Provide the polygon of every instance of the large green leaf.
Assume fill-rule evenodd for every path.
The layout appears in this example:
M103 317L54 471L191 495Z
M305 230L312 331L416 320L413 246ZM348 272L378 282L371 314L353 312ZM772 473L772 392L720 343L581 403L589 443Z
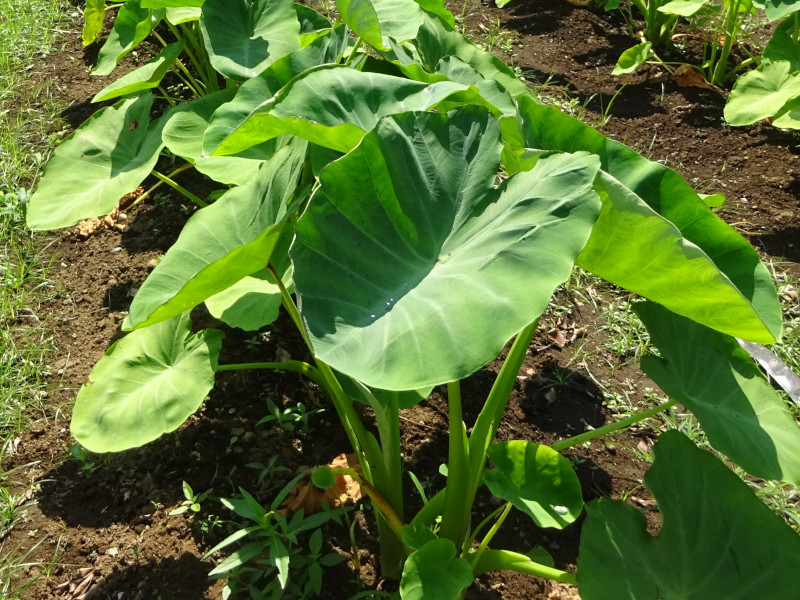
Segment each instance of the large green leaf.
M47 164L44 175L31 199L27 215L28 226L32 229L54 229L73 225L82 219L106 214L112 210L122 196L135 190L154 167L163 144L161 140L162 119L150 124L150 112L153 96L149 93L136 98L129 99L98 111L58 147Z
M180 41L167 46L155 57L151 61L120 78L99 92L92 98L92 102L99 102L114 98L157 87L176 59L184 48L184 42Z
M652 50L652 42L648 41L636 45L624 51L620 56L612 72L612 75L620 75L633 73L643 64L655 55Z
M150 325L177 315L227 288L246 276L263 269L269 260L291 208L289 203L295 192L305 157L305 143L295 139L289 141L261 166L258 172L246 185L232 189L213 204L195 213L185 226L176 242L145 281L134 299L124 325L125 329Z
M800 430L785 403L777 394L748 354L734 338L709 329L652 303L638 303L634 308L647 328L662 357L648 356L642 358L642 369L671 397L681 402L697 416L712 445L754 476L787 481L800 486Z
M216 150L223 154L234 153L259 142L263 136L259 132L257 120L259 112L267 112L271 107L270 101L290 80L300 73L316 66L337 62L347 47L348 40L347 27L341 26L320 37L307 46L278 60L259 76L248 80L240 86L234 99L219 108L213 117L204 137L204 148L207 155ZM230 137L234 138L231 142L225 141ZM237 139L241 139L239 143L232 143Z
M253 331L271 323L277 319L281 302L280 288L274 283L274 279L268 270L263 270L243 278L226 289L206 299L205 304L211 314L231 327L237 327L247 331Z
M440 19L433 15L426 13L423 24L420 28L416 38L413 43L418 52L423 65L430 73L435 73L441 60L447 56L454 56L468 64L486 79L495 81L503 87L514 99L521 95L528 96L533 95L530 90L513 72L507 65L493 55L478 48Z
M671 310L726 333L761 343L771 343L780 336L781 312L769 273L747 241L711 212L703 201L677 173L657 163L650 162L622 144L605 138L602 134L553 108L540 105L526 98L518 98L518 124L506 118L503 122L504 137L513 145L540 150L587 151L599 155L604 176L598 181L603 202L603 211L584 252L578 258L578 265L610 281L665 305Z
M568 460L550 447L524 441L509 441L491 445L487 451L488 458L494 463L494 468L484 472L484 481L493 495L509 502L530 516L539 527L563 528L579 517L584 507L580 483Z
M163 129L162 138L168 149L175 154L193 163L197 170L217 181L227 184L241 185L251 178L264 160L273 154L277 146L277 139L273 139L250 148L235 156L211 156L204 154L202 148L203 136L214 111L234 97L237 90L230 88L200 98L182 106L171 117Z
M126 55L147 37L165 15L165 9L146 9L141 7L140 0L128 0L120 8L109 36L98 55L98 65L92 74L102 76L110 74L120 59Z
M404 565L400 587L400 596L402 600L457 600L460 596L461 591L472 583L473 577L470 565L466 559L456 556L457 552L455 544L448 539L436 539L428 542L409 556Z
M792 65L789 61L779 60L772 62L765 62L756 70L751 71L737 78L724 110L724 117L730 125L747 125L774 116L787 102L800 95L800 73L792 72Z
M214 374L221 345L222 333L216 330L207 330L191 336L191 322L187 313L169 321L130 334L114 344L92 370L89 376L90 382L79 391L74 409L71 430L76 439L89 450L96 452L119 451L143 445L180 426L201 404L214 383Z
M200 7L204 4L205 0L141 0L142 7L151 8L162 8L175 7L179 8L188 7Z
M372 386L387 389L414 389L462 378L493 359L512 335L534 320L544 309L555 287L569 275L575 257L585 243L600 207L592 185L598 161L589 155L564 155L542 160L535 170L509 178L495 189L501 146L497 121L483 107L471 106L448 113L406 113L383 119L351 153L321 170L321 187L297 225L297 235L291 250L301 313L316 353L331 366Z
M773 126L784 129L800 129L800 95L798 97L786 103L776 115L772 122Z
M175 25L189 22L198 21L201 15L201 9L198 7L171 7L166 9L166 18L171 24Z
M390 37L398 41L406 41L414 38L423 21L423 12L418 4L413 0L336 0L336 6L344 21L355 33L375 48L388 50L388 38Z
M774 21L796 12L800 11L800 0L765 0L764 3L765 12L769 20Z
M800 537L755 497L746 484L711 454L698 449L680 433L672 430L662 435L653 449L655 460L645 476L645 483L658 502L662 517L662 529L657 537L649 535L644 514L623 502L602 498L586 505L588 517L583 526L577 576L579 590L582 600L706 600L713 599L736 600L794 600L797 596L796 580L800 564Z
M475 86L485 100L501 114L512 115L516 114L516 106L509 92L493 79L487 79L467 63L455 56L444 56L437 65L437 72L445 76L452 81L465 85Z
M316 68L292 80L274 99L255 111L225 138L224 144L213 151L218 154L238 151L251 145L285 133L296 135L316 144L342 152L347 152L357 145L367 131L371 130L382 117L412 110L427 110L455 93L470 91L467 86L447 81L428 84L376 73L361 72L344 66L329 65ZM220 139L220 131L231 130L231 121L221 122L216 130L216 115L206 138Z
M300 26L293 0L206 0L202 7L200 24L206 49L215 69L227 77L242 81L255 77L278 59L300 48Z
M790 72L800 71L800 41L795 40L793 36L794 23L794 19L787 19L778 25L763 52L763 59L770 61L789 61L790 65Z
M102 31L105 14L105 0L87 0L84 10L84 26L82 30L82 37L83 45L86 46L94 42L97 37Z

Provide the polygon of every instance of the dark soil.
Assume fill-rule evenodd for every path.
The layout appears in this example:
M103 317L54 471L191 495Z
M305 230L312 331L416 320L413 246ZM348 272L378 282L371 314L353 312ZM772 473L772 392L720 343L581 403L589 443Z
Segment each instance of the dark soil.
M35 600L84 598L125 600L220 598L222 582L206 576L215 563L201 556L227 532L223 527L202 531L211 514L230 520L231 515L217 500L243 487L266 504L299 466L322 464L350 449L333 412L316 388L290 373L220 373L206 405L178 431L142 448L110 456L89 455L85 461L70 460L69 414L77 390L112 341L119 338L122 316L153 263L174 241L193 208L174 197L131 210L128 231L103 230L85 240L69 231L53 245L55 298L38 307L37 314L53 323L56 353L49 358L48 380L52 383L37 422L6 460L2 470L17 468L12 477L35 491L25 518L5 539L4 552L32 549L27 561L50 561L57 550L58 564L24 594ZM666 74L652 68L620 80L609 75L620 53L633 43L617 14L603 14L561 2L520 0L503 10L471 4L470 29L480 35L480 27L495 18L520 34L511 54L499 52L501 58L521 68L532 85L552 78L569 92L561 98L566 108L585 105L585 120L597 124L620 84L628 84L612 105L604 133L673 168L702 192L724 192L729 200L720 213L769 258L800 279L800 138L763 125L733 129L722 122L725 91L677 87ZM613 420L595 381L612 381L638 401L644 401L644 388L652 385L633 363L609 372L621 359L599 348L605 334L585 293L583 300L559 292L556 300L565 309L545 315L497 437L550 443ZM632 449L647 448L653 437L644 428L568 452L581 479L586 500L605 495L624 498L643 510L652 506L640 482L647 465ZM402 436L407 468L437 489L444 483L437 470L446 455L446 405L438 391L422 404L403 413ZM87 102L105 83L86 74L97 48L83 49L76 34L63 52L51 54L41 69L55 80L54 92L70 105L63 116L75 127L96 109ZM363 588L393 589L376 571L375 525L370 514L354 515L361 571L354 571L351 560L327 572L322 598L344 600ZM580 523L560 532L538 529L523 517L514 517L501 530L496 545L523 551L540 544L552 553L559 568L575 570ZM305 354L291 325L280 321L256 335L227 330L224 361L275 360L280 354L300 358ZM510 572L484 577L469 591L468 598L551 600L574 597L568 588ZM255 423L265 415L268 397L283 408L301 403L324 412L310 416L308 433L295 434ZM499 367L493 364L470 377L464 388L465 421L472 423ZM181 482L186 481L197 491L214 490L195 519L167 514L182 501ZM327 548L350 558L354 550L344 526L326 529ZM267 463L274 455L288 469L259 485L252 462ZM583 327L585 335L561 348L548 338L548 330ZM495 507L490 496L481 496L475 510L479 519ZM37 565L15 575L20 583L43 572ZM194 323L219 325L198 309ZM415 490L406 486L410 506L419 505ZM646 511L655 530L659 520L653 511ZM184 185L195 190L204 182L187 180ZM581 361L581 345L592 356Z

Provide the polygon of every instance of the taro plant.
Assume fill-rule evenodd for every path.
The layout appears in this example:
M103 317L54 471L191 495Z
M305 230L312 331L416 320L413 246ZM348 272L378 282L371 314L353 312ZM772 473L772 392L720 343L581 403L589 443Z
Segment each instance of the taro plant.
M331 400L361 468L318 468L313 479L323 488L345 473L358 480L376 512L385 575L399 579L402 598L461 598L476 575L506 568L577 585L585 600L675 598L750 597L754 593L789 599L800 556L800 540L721 463L676 432L662 436L646 480L664 517L661 535L651 537L640 514L619 500L589 502L577 575L553 567L540 550L525 554L494 547L493 538L511 510L522 510L539 527L564 528L585 510L580 485L563 451L595 437L604 436L681 402L698 416L715 448L755 476L800 483L800 434L791 414L735 338L769 344L781 336L781 311L767 270L747 242L717 217L680 176L550 107L540 105L508 67L455 32L453 16L437 0L338 1L336 22L285 0L128 1L117 14L116 30L126 9L142 11L139 26L149 32L169 7L196 20L195 60L185 69L196 79L210 67L205 94L153 117L151 92L139 90L95 114L57 149L30 204L27 223L35 229L65 227L113 208L118 198L141 184L164 150L228 188L189 219L178 239L141 286L123 326L129 333L109 348L78 395L71 424L74 436L93 452L113 452L144 444L180 426L202 403L219 371L263 368L295 371L319 385ZM651 300L636 307L660 354L642 358L642 368L671 396L668 402L549 447L525 440L495 441L499 425L541 314L575 265ZM436 385L446 385L449 411L448 482L413 516L404 509L400 411L423 401ZM193 331L189 312L201 303L230 325L255 330L285 311L308 345L310 360L219 365L222 331ZM477 420L468 429L462 414L460 381L494 359L512 342ZM483 485L506 503L474 524L471 513L476 493ZM373 408L377 436L364 424L357 403ZM285 580L285 557L279 552L267 559Z

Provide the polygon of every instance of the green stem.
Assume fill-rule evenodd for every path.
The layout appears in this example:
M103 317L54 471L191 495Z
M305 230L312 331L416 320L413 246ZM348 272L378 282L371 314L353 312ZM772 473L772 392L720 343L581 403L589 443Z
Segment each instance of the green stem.
M605 436L646 419L666 410L677 404L677 400L672 399L668 401L627 418L555 443L551 445L551 448L559 452L571 447L600 437Z
M374 484L381 492L391 506L399 521L403 519L403 484L399 415L399 397L396 391L387 392L388 403L384 411L375 410L383 462L383 469L373 469ZM380 513L377 521L380 541L381 561L381 569L384 576L396 579L400 578L404 561L408 554L400 536L399 530Z
M164 184L164 181L159 181L141 195L128 207L129 209L143 202L156 190L162 185ZM171 178L186 170L193 168L194 165L190 163L186 163L172 172L166 177Z
M344 66L348 66L356 56L358 50L363 43L363 39L360 37L358 37L346 60L345 61Z
M714 64L712 77L710 82L713 84L718 84L722 83L727 72L727 61L737 36L737 20L739 9L741 2L738 0L730 7L729 7L723 22L723 33L725 37L725 41L721 52L718 61Z
M474 528L470 537L466 539L461 552L465 555L469 550L477 537L480 534L481 530L501 512L505 510L505 506L500 506L487 516L478 526Z
M473 573L476 577L487 572L497 570L511 570L557 581L563 583L575 585L577 580L574 574L566 572L534 562L528 557L522 554L506 550L495 550L487 549L473 567Z
M445 503L440 532L440 537L449 539L455 543L457 547L461 547L470 521L472 503L469 494L473 487L471 477L469 447L465 425L463 421L460 386L459 382L450 382L448 386L449 440L448 475L445 490Z
M291 371L303 375L323 388L325 381L320 372L316 367L302 361L290 360L286 362L267 362L245 363L218 365L214 371L228 371L258 369L269 369Z
M370 464L381 457L380 449L374 437L366 429L352 405L352 401L345 393L335 375L327 364L315 357L318 369L321 375L322 387L327 393L332 402L352 446L356 454L365 476L371 483L373 480ZM267 266L280 290L282 300L282 304L305 341L308 348L313 352L311 343L304 328L297 308L291 296L283 283L282 279L271 264Z
M164 99L169 103L171 107L175 107L176 103L161 85L160 86L159 84L158 89L162 94Z
M171 176L162 174L157 171L153 170L152 174L163 182L171 187L202 208L207 207L208 204L192 193L174 181Z
M476 566L487 547L507 517L512 507L511 503L507 501L502 513L481 542L471 561L470 561L474 572Z
M195 21L189 26L185 26L184 31L187 39L195 48L195 52L199 59L198 72L201 73L205 72L204 82L206 82L207 88L211 93L219 90L219 86L217 73L211 64L205 48L202 36L197 36L196 29L200 25Z
M539 322L539 318L521 331L513 343L486 401L476 421L469 439L469 453L471 464L470 480L474 483L474 489L471 496L465 499L471 501L477 489L485 464L487 451L494 439L514 387L519 372Z

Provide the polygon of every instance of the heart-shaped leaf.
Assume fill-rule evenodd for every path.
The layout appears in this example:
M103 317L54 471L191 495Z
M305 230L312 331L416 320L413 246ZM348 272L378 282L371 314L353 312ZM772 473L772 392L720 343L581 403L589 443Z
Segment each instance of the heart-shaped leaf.
M300 48L300 25L292 0L207 0L203 3L200 24L206 49L213 67L223 75L241 81L255 77L278 59Z
M236 93L236 89L226 89L202 97L180 106L171 117L163 129L162 138L168 149L173 153L193 163L197 170L217 181L226 184L241 185L248 181L258 170L263 161L271 156L277 148L277 139L274 138L266 142L253 146L234 156L210 156L203 153L202 149L203 135L213 114L218 108L231 100Z
M523 97L518 99L518 123L503 119L503 134L509 145L522 149L529 148L541 151L590 152L599 156L603 174L598 183L603 209L589 241L577 261L580 266L611 282L665 305L672 311L729 334L763 343L773 343L781 334L781 312L770 274L748 242L707 208L705 203L678 174L660 164L648 161L622 144L608 139L592 128L551 107L544 106Z
M612 75L619 75L632 73L653 56L652 47L652 42L647 42L641 43L626 50L621 54L616 65L612 71Z
M402 600L457 600L461 591L472 583L473 577L470 565L466 559L456 556L456 547L452 541L445 539L435 539L425 544L406 559L400 584L400 596Z
M106 214L113 210L122 196L135 190L154 167L163 144L161 137L164 118L150 124L150 112L153 96L148 93L139 97L126 100L96 112L55 150L45 169L44 175L31 199L27 215L28 226L32 229L54 229L73 225L82 219Z
M800 0L764 0L764 8L767 16L770 21L774 21L796 12L800 11Z
M598 201L592 186L598 161L589 155L563 155L541 160L534 170L510 178L494 189L501 148L498 123L485 108L471 106L448 113L406 113L383 119L350 154L324 168L320 177L322 185L297 225L297 236L291 249L301 313L316 353L333 367L376 388L406 390L461 379L492 360L512 336L543 312L555 287L566 279L597 215Z
M494 80L506 90L515 99L521 95L531 97L531 90L513 72L507 65L493 55L478 48L453 29L452 25L447 25L439 18L431 14L425 13L423 22L413 43L418 53L421 64L428 72L435 73L441 60L448 56L454 56L468 64L483 77L488 80Z
M523 441L500 442L488 448L487 454L495 467L484 472L484 481L493 495L509 502L530 516L539 527L563 528L577 519L584 507L580 483L568 460L559 453L547 446Z
M635 310L646 326L653 342L659 349L662 357L644 356L641 361L643 370L671 397L681 402L697 416L712 445L754 476L787 481L800 486L800 430L784 401L780 398L748 354L733 337L719 333L673 313L658 305L649 302L635 304Z
M776 115L772 122L773 126L784 129L791 129L795 130L800 129L800 96L786 103Z
M346 27L341 26L318 38L309 45L278 60L260 75L245 82L240 86L234 99L220 107L215 113L204 135L204 153L232 154L256 144L264 139L257 122L258 117L250 118L260 113L268 111L271 106L270 102L279 91L295 76L311 68L324 64L335 63L347 47L348 39Z
M392 38L400 42L413 39L423 21L423 12L418 4L413 0L336 0L337 9L345 23L359 36L372 46L378 49L388 49L388 38Z
M724 109L724 117L730 125L747 125L774 116L787 102L800 95L800 73L792 72L792 65L789 61L780 60L772 62L764 62L760 67L737 78Z
M773 62L782 60L790 62L790 72L800 71L800 42L793 37L794 23L794 19L787 19L778 25L772 37L763 52L763 59Z
M205 304L211 314L231 327L237 327L247 331L254 331L277 320L281 303L281 295L279 287L274 283L274 279L268 270L263 270L250 276L246 276L226 289L206 299Z
M167 46L153 59L141 67L123 76L99 92L92 98L92 102L99 102L145 90L157 87L176 59L184 48L184 42L180 41Z
M82 37L83 45L87 46L94 42L97 37L102 31L105 14L105 0L87 0L84 10L84 26L82 30Z
M76 399L71 429L76 439L89 450L96 452L115 452L143 445L178 427L197 410L212 387L223 334L216 330L206 330L192 336L190 316L186 313L169 321L129 334L114 344L92 370L89 376L90 382L82 387Z
M213 204L196 212L184 227L178 239L147 278L136 295L123 326L128 329L150 325L182 313L232 285L244 277L261 270L265 267L280 236L282 225L294 207L288 205L295 192L304 161L306 144L300 140L291 139L261 166L258 173L246 184L229 191Z
M643 478L657 500L662 514L662 527L658 536L649 535L644 515L626 503L602 498L586 505L588 517L583 525L577 577L580 596L585 600L658 600L662 599L707 600L711 598L730 600L750 600L757 598L776 600L792 600L797 597L796 581L800 563L800 537L768 509L731 470L709 453L698 449L684 436L676 431L669 431L661 436L653 448L654 462Z
M373 128L382 117L412 110L425 110L434 106L449 96L469 89L465 86L448 81L427 84L388 75L358 71L347 67L330 65L311 70L293 80L272 100L250 114L248 120L228 135L223 146L213 150L216 154L242 150L252 144L286 133L296 135L316 144L342 152L348 152L360 142L365 133ZM206 136L207 140L212 136L219 139L213 124ZM319 102L320 90L325 90L325 101ZM221 125L224 130L230 130L230 124L226 122Z
M148 36L165 15L165 9L147 9L142 7L139 0L127 0L120 8L107 40L99 52L97 68L92 72L93 75L104 76L110 74L116 66L119 60L125 56Z

